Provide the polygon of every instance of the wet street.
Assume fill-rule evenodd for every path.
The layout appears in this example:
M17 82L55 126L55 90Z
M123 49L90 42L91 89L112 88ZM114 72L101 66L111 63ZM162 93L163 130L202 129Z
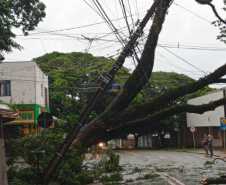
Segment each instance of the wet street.
M120 164L124 167L125 171L122 172L124 181L120 181L120 184L148 185L151 184L155 185L159 184L172 185L192 185L201 184L199 180L211 177L219 177L220 174L226 174L226 163L221 160L216 160L214 164L211 162L216 158L206 158L201 150L197 153L169 151L138 150L120 150L115 153L121 156ZM98 158L92 161L94 163L98 161L103 157L100 154Z

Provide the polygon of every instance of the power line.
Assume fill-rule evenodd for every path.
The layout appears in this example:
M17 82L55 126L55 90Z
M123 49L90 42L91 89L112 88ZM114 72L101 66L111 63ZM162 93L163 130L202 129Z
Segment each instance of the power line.
M179 7L183 9L196 16L209 23L211 23L211 21L210 21L205 18L204 18L201 16L195 13L180 5L174 2L172 3Z
M189 62L179 56L167 49L163 46L159 44L158 45L170 53L175 56L189 65L197 69L205 74L208 74L206 72L200 69Z

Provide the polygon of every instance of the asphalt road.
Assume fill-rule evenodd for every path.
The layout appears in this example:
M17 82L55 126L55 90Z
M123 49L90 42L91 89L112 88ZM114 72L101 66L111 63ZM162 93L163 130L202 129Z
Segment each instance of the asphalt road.
M122 172L124 181L121 181L120 184L147 185L158 185L156 184L165 185L195 185L201 184L199 180L211 177L219 177L219 174L226 174L226 163L218 159L214 164L207 164L206 160L207 161L212 162L215 158L207 158L202 154L182 152L168 151L161 151L139 150L121 150L116 152L121 158L120 163L126 171ZM91 161L96 162L101 159L102 155L100 155L98 159ZM146 174L147 179L144 178Z

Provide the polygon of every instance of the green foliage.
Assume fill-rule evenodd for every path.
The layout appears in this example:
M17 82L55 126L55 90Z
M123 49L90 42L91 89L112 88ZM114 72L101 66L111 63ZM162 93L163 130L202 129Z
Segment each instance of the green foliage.
M146 85L133 101L133 102L130 106L130 108L134 106L135 105L144 103L148 101L150 101L163 94L181 86L194 82L195 80L183 74L180 74L172 72L168 73L169 72L153 72L151 77L147 84ZM161 121L160 123L156 123L156 127L151 130L147 128L138 128L136 131L137 134L141 135L149 133L161 133L164 131L170 132L174 132L175 127L176 129L180 130L186 127L186 117L185 113L181 113L168 118ZM174 105L180 104L187 103L188 100L196 97L201 96L213 90L213 89L208 86L192 94L181 97L174 101L169 102L169 106ZM161 104L161 102L158 103Z
M132 172L133 173L138 173L142 171L143 170L138 167L135 167Z
M63 130L60 129L48 130L47 136L46 143L43 134L37 135L31 134L19 139L13 140L8 140L7 144L9 147L9 158L6 163L9 165L8 176L9 182L12 183L21 182L25 184L34 184L37 178L36 173L36 167L39 155L39 169L40 173L39 176L44 173L44 171L49 163L52 159L55 154L56 150L60 146L63 141L65 133ZM87 179L84 178L84 171L82 171L82 164L85 157L86 149L82 148L80 143L71 146L66 154L57 170L52 179L54 181L56 180L62 184L67 184L71 185L78 184L84 184L84 182L90 182L94 180L94 175L87 175ZM18 160L18 156L22 157L25 161L25 165L19 167L15 167L14 163ZM32 153L33 150L37 152L43 150L46 144L46 154L36 154Z
M127 183L134 182L134 180L132 179L128 179L124 182Z
M0 104L6 105L13 110L16 111L17 105L13 104L9 104L1 100L0 99Z
M59 128L52 130L48 130L46 141L42 132L40 135L31 134L19 139L11 140L7 140L7 146L9 146L9 151L8 155L10 156L7 161L9 167L8 172L8 177L10 184L25 184L23 185L31 184L35 184L37 179L36 172L37 163L38 157L38 153L35 154L31 151L42 151L44 146L46 145L46 154L39 154L39 169L40 173L38 177L40 179L41 176L57 150L63 141L65 135L65 131ZM120 156L115 154L112 148L111 148L106 151L107 157L101 162L92 170L83 168L83 161L85 157L86 148L82 148L81 144L77 143L76 145L72 145L67 152L52 179L53 182L57 182L61 184L74 185L82 185L91 183L95 180L99 180L103 172L116 172L109 176L109 181L117 181L122 179L122 175L118 172L123 169L119 164ZM22 157L25 162L23 165L16 166L15 163L18 159L18 156Z
M212 161L206 161L204 165L206 166L216 164Z
M123 176L120 172L116 172L110 175L111 176L107 175L103 175L100 179L101 182L105 182L114 181L112 182L117 181L122 181L123 180Z
M103 166L103 167L107 173L108 172L121 171L123 169L122 166L119 165L120 156L115 154L112 148L110 148L106 150L105 153L106 154L108 155L108 158L104 158L102 162Z
M13 40L16 36L11 29L16 28L21 28L24 34L28 31L34 30L35 28L39 23L45 16L45 6L41 1L37 0L28 0L24 1L18 0L1 0L0 3L0 36L1 34L0 41L0 51L11 52L13 48L20 49L22 48L18 43Z
M145 180L154 179L160 175L154 174L152 174L148 173L150 174L146 174L143 176L139 176L135 179L138 180Z
M164 172L164 169L161 169L157 167L155 167L155 171L158 172Z
M10 184L11 185L30 185L26 183L22 180L17 178L13 178L13 179Z
M217 20L212 23L212 24L217 27L219 27L220 33L217 37L217 40L219 40L225 43L226 43L226 29L225 24L218 20ZM226 1L224 0L223 3L224 1L224 5L223 10L226 11Z
M64 125L66 130L69 131L71 127L81 114L83 110L84 106L94 93L97 89L99 85L97 80L102 72L106 72L111 69L114 62L114 59L109 59L102 57L94 57L93 55L86 53L75 52L69 53L62 53L54 52L34 59L43 71L49 76L50 96L50 105L51 113L59 118L63 119L67 121ZM87 123L89 122L102 112L109 103L116 97L117 93L109 91L103 95L88 119ZM129 70L123 67L122 67L116 75L115 80L119 84L123 84L125 77L129 75Z

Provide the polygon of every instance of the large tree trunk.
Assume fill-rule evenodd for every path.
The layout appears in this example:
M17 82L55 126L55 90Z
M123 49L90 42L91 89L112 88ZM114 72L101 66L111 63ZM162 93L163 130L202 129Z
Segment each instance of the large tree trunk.
M201 181L203 185L204 184L226 184L226 178L222 177L218 177L216 178L211 178L205 179Z
M135 144L134 148L135 147L136 150L138 147L138 138L141 136L134 134L133 133L134 136Z
M155 51L160 32L161 32L162 26L165 19L166 13L169 6L172 0L162 0L158 6L155 13L155 17L152 25L143 51L142 56L138 65L132 74L128 79L125 84L121 92L109 106L102 115L90 123L86 129L81 133L77 139L85 146L89 146L100 141L100 138L102 138L102 141L106 140L108 134L107 131L111 126L118 123L114 121L110 123L108 121L109 118L116 118L114 114L117 113L114 111L123 111L131 102L137 95L143 87L148 81L151 75L153 67L154 61ZM86 136L92 136L88 140Z
M195 82L184 85L162 95L147 103L133 107L133 108L126 110L125 109L146 83L151 74L154 61L154 55L157 42L165 17L167 9L171 1L164 0L158 6L153 23L151 27L145 48L141 58L140 63L130 77L126 82L122 91L104 112L104 113L90 123L86 129L77 137L76 141L80 141L84 146L88 147L100 141L106 141L120 136L120 132L129 133L133 132L137 129L146 125L147 124L152 124L164 118L167 118L178 113L192 111L194 107L194 113L202 113L208 110L213 110L216 106L211 107L207 106L195 107L185 105L181 106L177 105L174 107L169 107L169 102L175 100L180 97L197 91L210 84L219 82L221 77L225 75L226 68L226 64L219 68L213 73ZM114 132L110 132L114 127L119 127ZM219 103L218 101L217 106L222 105L223 100ZM93 136L91 137L87 139L87 136Z

